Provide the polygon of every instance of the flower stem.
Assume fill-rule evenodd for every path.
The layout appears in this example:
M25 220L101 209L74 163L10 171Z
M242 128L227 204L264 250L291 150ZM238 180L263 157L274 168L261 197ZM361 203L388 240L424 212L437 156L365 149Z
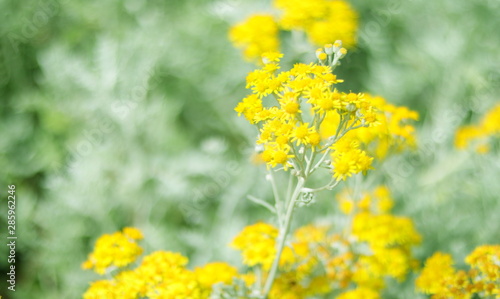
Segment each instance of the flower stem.
M305 178L299 175L297 184L291 197L289 200L286 213L284 226L280 228L280 232L278 238L278 244L276 256L271 267L268 277L265 284L263 294L266 299L272 286L276 276L279 264L280 258L284 248L286 240L289 230L292 216L296 201L305 183Z

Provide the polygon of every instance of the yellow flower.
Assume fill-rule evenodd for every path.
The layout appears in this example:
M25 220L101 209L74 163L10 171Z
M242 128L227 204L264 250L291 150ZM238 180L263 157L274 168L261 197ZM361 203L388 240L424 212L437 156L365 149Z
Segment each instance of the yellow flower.
M416 144L416 140L413 127L410 122L418 119L418 113L405 107L399 107L389 104L381 97L374 97L368 94L359 94L351 93L346 95L342 93L342 105L347 109L354 109L363 116L364 124L367 126L348 132L345 137L356 140L362 145L370 156L375 156L380 159L384 158L392 151L396 153L406 149L413 149ZM339 120L334 119L329 123L333 116L327 114L328 123L324 123L322 130L323 134L331 134L335 129Z
M369 168L370 170L373 158L368 156L365 151L354 148L353 149L344 151L340 151L336 150L331 154L332 159L333 173L334 178L338 180L344 180L348 177L361 172L366 172ZM333 146L334 150L337 147Z
M139 295L157 299L164 298L190 298L197 299L206 298L207 292L200 284L197 279L195 273L185 268L188 259L180 254L166 251L156 251L145 257L140 265L135 271L140 278L143 284L143 292Z
M266 163L270 166L274 167L278 164L281 164L286 170L290 165L288 161L296 156L289 154L291 148L287 144L281 145L278 143L266 144L263 154L263 158Z
M252 123L253 123L257 122L256 117L263 109L262 105L262 101L255 95L252 94L245 98L239 103L235 109L236 112L238 112L238 115L244 114L245 118L251 122Z
M229 33L230 39L237 48L242 48L245 58L251 61L256 61L261 58L261 55L268 52L275 52L279 49L278 30L278 26L271 15L252 15L247 20L232 27Z
M275 240L278 234L278 229L271 225L261 222L245 227L241 233L237 236L234 239L230 245L234 248L242 251L243 261L244 265L253 266L260 264L269 267L273 260L276 252L275 245Z
M213 284L220 283L229 284L232 282L233 278L238 276L238 272L236 268L226 263L220 262L213 262L200 267L195 268L194 272L198 280L202 286L206 288L211 289Z
M113 234L106 234L102 236L97 240L93 252L89 255L87 260L82 264L82 268L87 269L92 269L97 273L103 275L111 267L124 267L135 261L143 252L142 248L135 241L142 238L142 233L138 230L134 228L126 228L121 232L117 232Z
M333 176L338 180L344 180L349 177L356 173L357 173L356 168L355 161L351 160L351 155L347 154L342 154L344 155L332 155L333 159L332 164L334 169L334 173Z
M304 144L302 143L308 144L309 142L309 134L310 130L309 127L309 123L304 123L294 128L294 131L292 135L292 141L294 141L299 145Z
M340 0L331 1L327 0L314 0L310 1L290 0L275 0L273 3L275 7L282 10L282 15L279 21L280 26L287 30L304 30L312 43L319 46L341 40L349 47L353 46L356 41L355 37L357 26L357 15L347 2Z
M430 294L435 294L446 293L447 289L446 280L448 280L455 274L455 270L452 265L453 265L453 260L451 255L438 252L432 255L425 263L425 266L420 275L416 281L416 285L419 290L425 293Z
M421 240L421 237L415 229L411 220L405 217L399 217L387 214L375 215L368 212L362 212L354 216L352 232L359 240L368 242L372 248L386 248L397 245L407 246L412 245L419 244ZM398 227L398 230L394 230L393 227Z

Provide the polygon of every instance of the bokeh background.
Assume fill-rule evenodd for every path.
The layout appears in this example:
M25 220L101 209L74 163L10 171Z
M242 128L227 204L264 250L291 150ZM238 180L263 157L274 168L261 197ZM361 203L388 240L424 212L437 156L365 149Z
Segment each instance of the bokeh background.
M0 0L0 142L1 238L5 240L7 184L17 185L17 292L7 292L4 278L0 279L2 298L79 298L96 275L80 268L98 236L134 225L144 231L146 252L161 249L177 251L189 256L192 267L215 259L239 264L239 254L226 245L242 227L255 221L270 219L266 210L247 200L246 195L251 194L270 199L271 193L264 180L264 168L250 163L255 131L232 110L244 94L245 74L253 68L227 40L228 27L252 13L272 11L269 1L136 0L112 1ZM500 0L371 1L351 0L360 15L358 43L338 69L338 76L346 80L341 88L381 95L394 104L408 106L422 115L417 124L419 147L416 151L391 158L365 184L385 183L392 189L396 200L396 213L413 219L424 240L415 253L421 261L437 250L451 253L462 267L465 255L478 245L500 242L500 151L482 155L455 149L453 143L455 131L461 125L477 122L481 115L500 100ZM316 204L300 210L294 226L332 218L336 210L333 193L321 195ZM391 282L383 298L419 298L414 292L414 275L404 283ZM7 246L1 246L0 273L7 273ZM296 47L314 51L314 47L304 43Z

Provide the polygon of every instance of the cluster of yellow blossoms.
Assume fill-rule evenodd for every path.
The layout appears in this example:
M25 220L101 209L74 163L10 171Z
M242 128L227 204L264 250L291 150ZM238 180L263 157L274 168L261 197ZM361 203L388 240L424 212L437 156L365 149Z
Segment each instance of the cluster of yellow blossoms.
M342 0L315 0L311 1L289 0L276 0L272 3L281 13L279 17L275 17L269 14L263 14L253 15L244 21L231 28L229 35L231 40L236 47L243 49L244 55L248 60L258 60L263 53L270 51L279 51L279 30L298 30L306 33L311 43L318 46L334 42L336 40L342 40L347 47L351 47L356 43L357 15L348 3Z
M410 123L419 119L418 113L403 106L397 106L387 103L385 99L379 96L372 96L368 94L364 94L364 98L374 107L375 115L377 121L376 125L365 127L350 131L344 136L345 142L356 142L362 145L370 155L376 157L380 160L385 158L390 154L399 152L409 149L414 149L416 146L415 127ZM321 130L324 137L334 134L337 128L335 124L339 122L332 119L327 119L323 124ZM336 114L329 114L326 118L335 118Z
M373 159L366 150L379 157L384 157L391 148L397 149L415 144L414 129L407 121L418 119L418 114L404 107L398 107L389 104L382 98L360 93L347 93L338 91L334 85L344 81L337 78L331 71L346 52L338 40L334 45L329 44L317 51L318 63L305 64L297 62L290 71L281 71L279 62L283 54L272 52L265 53L263 57L264 65L260 68L249 73L247 77L247 87L253 93L244 98L235 109L239 114L243 114L249 122L257 126L260 133L257 142L262 148L261 158L270 167L282 166L285 170L291 167L303 174L306 170L305 164L313 163L316 156L322 155L316 166L323 166L328 156L335 180L343 180L356 173L365 172L370 169Z
M231 28L230 37L235 46L243 50L244 57L250 60L253 60L260 57L262 53L279 50L279 41L278 37L279 29L278 25L275 21L273 16L269 15L252 15L246 21Z
M479 124L461 127L457 132L455 138L455 146L460 149L463 149L470 146L474 148L479 153L487 153L490 149L490 141L491 137L500 136L500 104L499 103L484 115Z
M359 242L368 245L369 254L358 254L357 258L348 253L339 257L340 261L334 265L343 265L351 263L353 267L345 272L338 268L337 272L342 282L341 287L350 281L357 285L357 289L349 292L343 298L379 298L379 293L385 286L383 277L392 277L400 281L404 279L410 270L414 269L418 264L411 254L411 248L421 242L421 236L415 229L413 223L409 218L395 216L390 213L393 203L389 189L384 186L378 186L373 191L356 194L353 190L347 189L337 195L340 210L346 214L350 220L350 233L355 239L358 244L349 244L350 248L359 247ZM361 297L357 297L350 292L366 294Z
M339 203L349 215L350 223L342 232L330 233L328 226L316 226L310 225L297 229L282 254L280 261L280 271L270 292L269 298L306 298L334 293L339 298L380 298L380 291L385 287L384 278L389 276L402 281L411 269L417 265L411 254L411 248L420 242L421 238L408 218L391 215L390 210L393 204L389 190L385 187L378 187L372 192L363 194L358 197L350 196L351 191L347 190L338 196ZM244 264L264 270L264 278L276 251L276 238L279 230L270 224L258 223L247 227L233 240L232 247L241 250ZM345 202L351 202L350 206L347 210Z
M415 264L410 252L412 247L421 240L409 219L391 215L392 199L387 187L378 187L372 192L364 193L357 197L350 195L351 191L346 190L337 197L342 210L347 214L349 224L340 231L333 232L330 226L309 225L296 229L284 249L279 262L279 270L268 296L269 299L299 299L334 295L339 299L360 298L380 298L380 292L384 287L384 277L392 277L402 281ZM228 298L237 294L242 298L250 298L261 291L263 281L267 278L277 250L278 228L270 224L260 222L244 228L233 240L230 246L241 251L243 264L249 267L249 273L239 274L236 268L224 262L215 262L190 270L186 266L189 260L180 254L166 251L156 251L144 257L140 263L130 264L137 261L142 250L135 241L142 238L141 232L133 227L111 235L104 235L97 240L94 251L82 266L87 269L93 269L99 274L112 274L112 279L94 281L84 295L84 299L116 298L125 299L148 298L152 299L171 298ZM473 262L481 267L481 257L476 254ZM117 240L109 242L111 236ZM119 241L123 236L127 241Z
M243 262L245 265L252 266L260 265L264 270L268 271L276 255L276 239L278 235L278 229L270 224L260 222L244 228L242 232L235 238L231 244L233 248L242 251ZM285 248L284 252L280 260L282 264L288 263L293 260L293 255L289 248Z
M308 1L294 0L275 0L273 2L275 7L281 10L282 14L278 21L281 27L286 30L300 30L305 31L313 45L320 45L331 43L336 40L342 40L348 49L356 44L356 32L358 24L357 20L358 18L357 14L347 2L342 0L312 0Z
M124 267L135 261L137 257L143 253L142 248L137 244L137 240L143 239L141 232L134 228L127 227L121 232L116 232L113 234L106 234L100 237L97 242L94 250L88 257L87 261L84 262L82 266L85 269L92 269L96 272L102 275L106 273L107 270Z
M469 255L465 258L465 262L472 268L467 272L463 270L457 271L453 266L453 259L451 255L438 252L428 259L422 272L417 279L416 284L418 290L427 294L432 294L432 298L472 298L475 296L482 298L500 298L500 245L484 245L478 247Z
M219 262L210 263L202 267L195 268L194 271L184 268L189 260L180 254L166 251L157 251L145 256L140 264L134 270L124 266L136 261L142 251L138 244L131 245L124 242L109 242L110 235L103 235L97 240L95 248L89 259L94 267L94 271L101 275L107 272L113 274L113 279L94 281L82 297L86 299L137 299L141 298L160 299L182 298L193 299L205 299L209 297L213 285L217 283L231 283L232 279L237 276L237 269L225 263ZM123 233L119 232L111 235L118 239L130 232L137 238L142 238L140 231L134 228L126 228ZM88 261L81 266L86 269L90 269ZM131 255L131 247L138 248L133 250Z

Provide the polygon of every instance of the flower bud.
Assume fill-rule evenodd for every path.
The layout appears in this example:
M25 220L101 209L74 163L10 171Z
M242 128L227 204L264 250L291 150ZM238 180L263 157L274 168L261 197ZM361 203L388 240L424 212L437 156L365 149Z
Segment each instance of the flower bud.
M347 49L343 48L342 48L338 50L337 54L339 58L339 59L344 57L347 53Z
M356 105L352 103L350 103L346 105L346 110L349 112L355 112L357 109Z
M325 50L325 53L328 55L332 55L334 52L334 46L332 44L328 44L324 46Z
M332 48L334 52L337 52L342 46L342 41L340 40L336 40L335 43L334 43Z
M322 56L324 57L324 54L325 54L322 48L318 48L320 49L317 49L315 53L317 58L320 60L324 60L325 59L320 57L322 57Z

